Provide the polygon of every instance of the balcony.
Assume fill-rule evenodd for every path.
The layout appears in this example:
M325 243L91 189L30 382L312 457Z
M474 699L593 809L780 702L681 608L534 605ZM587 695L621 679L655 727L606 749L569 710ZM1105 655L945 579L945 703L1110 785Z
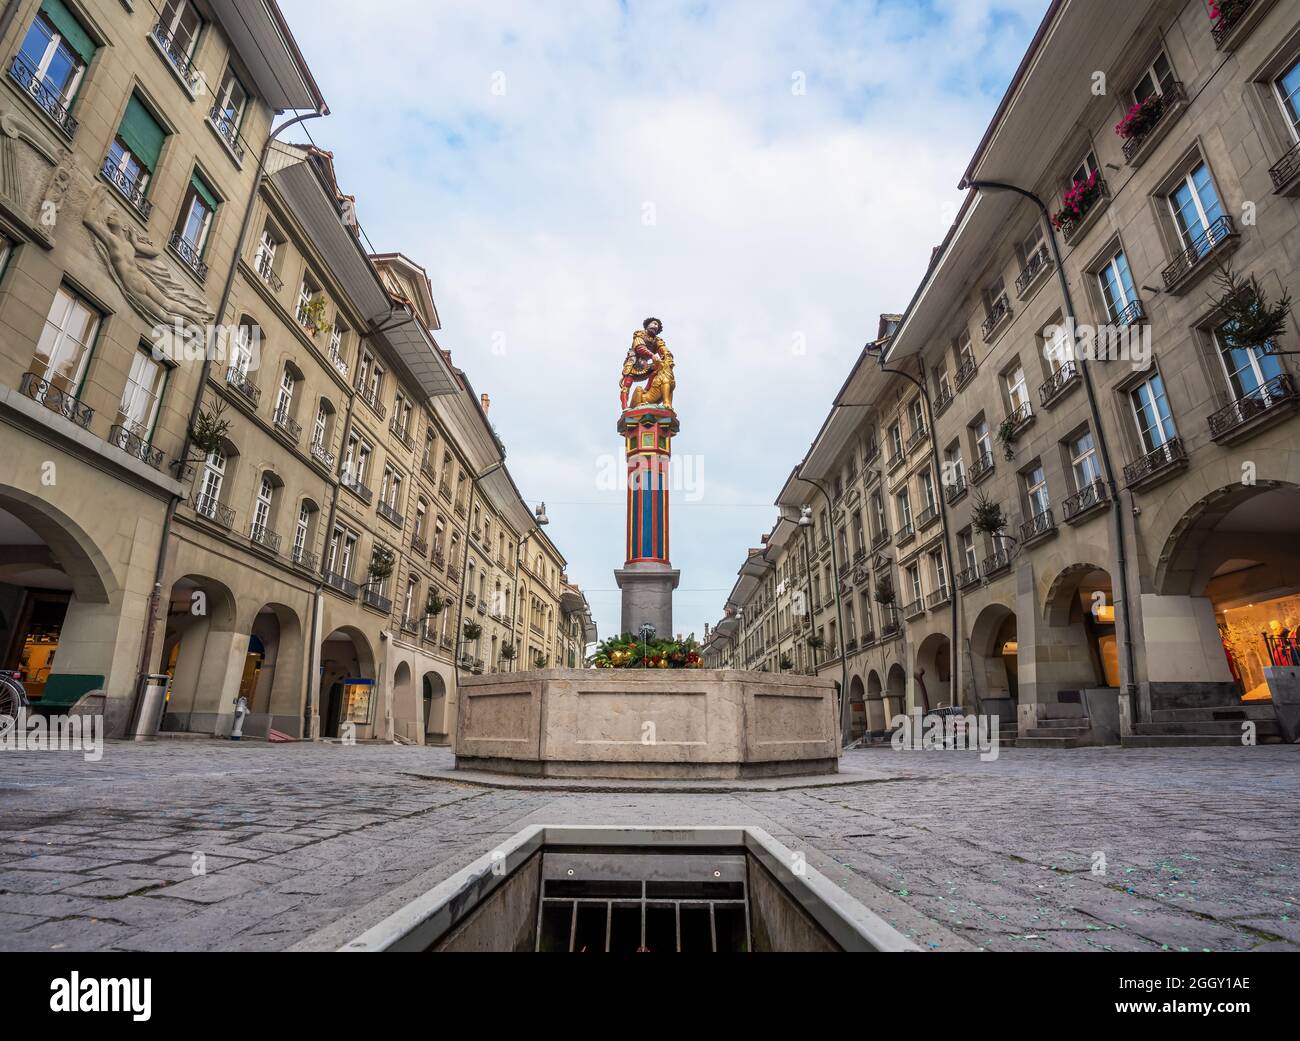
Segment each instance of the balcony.
M271 289L273 293L278 293L283 290L284 283L274 270L274 258L269 254L259 252L255 258L253 266L259 277L267 287Z
M889 458L887 464L887 471L892 475L898 468L902 466L906 459L906 450L899 450L896 454L892 454Z
M992 554L985 558L981 565L981 572L986 580L1010 569L1010 556L1005 548L1000 548Z
M392 601L368 584L362 591L362 601L364 605L387 615L392 611Z
M916 525L918 531L924 531L939 520L940 516L940 511L937 504L932 504L925 509L917 519Z
M1127 327L1143 321L1147 318L1141 299L1135 299L1114 316L1113 321L1116 326Z
M161 22L157 22L151 31L150 37L171 68L191 94L196 93L199 85L199 78L194 68L190 55L178 46L165 25Z
M325 468L332 471L334 467L336 460L335 454L330 451L321 443L314 440L310 447L310 454L315 461Z
M1216 19L1211 30L1211 35L1217 49L1224 52L1230 52L1258 21L1271 5L1269 0L1236 0L1236 2L1226 2L1219 5L1223 13L1220 18Z
M486 616L488 612L487 609L487 603L484 601L480 601L476 606L477 613L482 616Z
M341 377L345 380L348 378L350 369L348 364L339 351L332 346L327 353L327 357Z
M356 599L359 593L359 586L344 576L325 570L322 577L325 585L334 590L352 599Z
M279 407L272 418L277 431L287 438L293 445L297 445L301 436L301 425L289 415L287 407Z
M234 510L222 504L213 496L195 493L190 500L190 505L197 515L227 530L233 529L235 517Z
M94 410L83 404L70 392L58 388L32 371L23 375L20 385L20 393L70 420L83 429L88 429L94 414Z
M403 635L414 637L418 637L420 632L418 622L410 618L402 618L400 621L400 630Z
M1269 171L1274 187L1275 194L1282 195L1290 195L1300 191L1300 142L1296 142Z
M454 641L450 635L445 634L440 637L439 642L442 649L449 651L453 649Z
M405 518L390 504L381 500L377 506L377 513L384 519L398 528L403 528L405 524Z
M467 514L467 507L465 502L463 499L456 502L454 508L456 515L464 518Z
M351 491L364 501L367 505L372 501L373 493L361 480L358 476L354 475L351 471L344 469L340 475L340 484Z
M1019 533L1021 544L1025 546L1031 545L1056 533L1057 527L1051 508L1045 509L1034 515L1020 526Z
M379 388L374 386L363 388L358 388L358 394L361 399L374 413L381 420L386 419L386 408L379 400Z
M467 592L465 595L465 605L472 608L477 604L477 597L475 593L471 592Z
M945 584L927 597L926 603L927 609L933 610L949 602L950 598L950 590Z
M428 552L428 547L427 540L417 535L413 535L411 541L411 547L413 552L419 557L424 558Z
M278 555L282 542L281 536L277 533L271 531L264 525L254 523L250 529L249 538L252 543Z
M864 467L869 466L875 462L880 457L880 446L878 442L873 441L866 446L864 452L863 461Z
M991 453L983 452L970 468L970 481L972 485L977 485L990 476L995 471L995 462Z
M906 444L905 452L909 454L917 447L925 442L928 431L924 425L920 425L910 436Z
M850 655L856 652L858 648L858 641L856 637L852 637L845 641L845 653Z
M1188 461L1185 448L1180 438L1175 437L1125 467L1124 478L1126 486L1133 490L1152 485L1186 466Z
M1225 215L1217 219L1164 269L1163 278L1167 291L1176 296L1189 290L1196 277L1210 266L1210 261L1219 258L1235 249L1239 239L1239 235L1231 218Z
M958 471L954 479L945 491L946 502L950 506L954 505L958 502L966 495L968 488L964 474Z
M1041 244L1028 259L1023 270L1017 278L1015 284L1018 299L1023 299L1030 289L1039 282L1040 277L1052 269L1053 265L1051 254L1046 244Z
M901 622L897 613L893 608L882 608L882 620L880 638L880 642L884 643L897 637L901 631Z
M1208 421L1212 439L1217 443L1228 444L1252 435L1287 413L1296 403L1298 397L1290 374L1282 373L1210 416Z
M860 646L864 651L875 644L877 639L875 631L868 631L862 635Z
M992 305L988 315L982 324L981 329L983 338L986 343L991 342L1001 330L1010 320L1012 313L1010 301L1007 295L1003 292Z
M1148 98L1143 107L1143 111L1146 121L1142 129L1125 140L1122 150L1128 164L1135 168L1141 165L1167 133L1176 121L1177 116L1188 104L1187 94L1181 82L1171 81L1161 93Z
M145 197L145 185L140 184L140 178L130 178L115 164L110 156L105 158L101 168L101 174L119 193L143 221L148 222L151 216L153 207L151 202Z
M238 164L242 164L245 154L245 149L239 138L236 122L220 105L215 105L209 112L207 117L208 123L231 153Z
M1061 503L1066 523L1074 523L1105 506L1109 500L1108 490L1104 482L1098 479Z
M78 129L78 121L70 115L71 100L51 88L37 70L20 53L15 55L9 69L9 76L19 88L25 94L51 119L62 134L70 141Z
M903 619L910 620L925 613L926 608L924 598L921 597L905 605L903 609Z
M981 570L979 564L974 564L961 571L957 576L956 584L958 588L964 590L978 583L981 579Z
M1082 237L1084 233L1108 206L1110 199L1109 186L1104 179L1098 178L1090 194L1086 194L1082 197L1078 214L1060 211L1054 219L1058 226L1066 243L1071 244Z
M446 565L444 552L439 548L435 547L430 558L430 563L435 569L442 570Z
M447 573L448 581L454 584L459 583L461 576L461 570L459 566L450 562L447 566Z
M1003 428L1007 430L1013 440L1027 427L1032 423L1035 417L1030 402L1025 400L1009 414L1003 424Z
M1040 400L1043 407L1047 408L1068 391L1079 384L1081 374L1077 365L1072 361L1065 361L1039 389Z
M320 564L319 556L301 546L294 546L291 553L291 560L294 565L309 573L316 573Z
M898 531L895 540L896 544L901 547L912 541L915 537L916 533L916 529L914 523L909 521Z
M940 417L950 406L955 399L955 394L946 383L939 388L938 394L933 403L933 414L936 419Z
M125 426L115 424L110 431L109 443L156 470L160 469L164 458L163 453L159 450L152 448L145 439Z
M409 450L414 446L408 431L397 420L396 415L389 428L391 435L397 439L403 446Z
M871 547L872 551L878 551L889 543L891 538L888 528L884 528L872 537Z
M260 400L260 388L253 384L244 370L237 366L233 366L227 369L226 376L226 383L239 393L252 407L256 408Z
M962 361L956 372L955 377L956 390L959 391L965 387L974 377L978 370L978 365L974 357L971 356Z

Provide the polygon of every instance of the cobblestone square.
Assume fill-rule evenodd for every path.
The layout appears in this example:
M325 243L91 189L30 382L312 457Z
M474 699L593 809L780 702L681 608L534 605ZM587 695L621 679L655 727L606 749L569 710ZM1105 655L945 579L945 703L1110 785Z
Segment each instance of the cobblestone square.
M1008 749L994 763L961 753L848 752L842 768L856 783L775 790L771 783L702 794L637 791L630 782L608 782L602 791L490 788L429 778L453 765L447 750L383 745L272 745L175 740L150 744L110 743L99 764L65 753L9 754L0 759L0 948L7 950L330 950L529 824L752 825L764 828L925 948L932 950L1300 950L1300 749L1295 747L1059 750ZM207 873L192 872L200 854Z

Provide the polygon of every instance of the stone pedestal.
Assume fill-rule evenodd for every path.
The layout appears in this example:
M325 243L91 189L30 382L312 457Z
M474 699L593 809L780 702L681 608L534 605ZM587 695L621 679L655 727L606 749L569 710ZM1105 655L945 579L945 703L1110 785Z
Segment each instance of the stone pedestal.
M621 632L637 634L645 623L653 625L659 638L667 639L674 637L672 598L680 579L680 571L672 569L669 565L653 563L629 564L613 574L622 595Z

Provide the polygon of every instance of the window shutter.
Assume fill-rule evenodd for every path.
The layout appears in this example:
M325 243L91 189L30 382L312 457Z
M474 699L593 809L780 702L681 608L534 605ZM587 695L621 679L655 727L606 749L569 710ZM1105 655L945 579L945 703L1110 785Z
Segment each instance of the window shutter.
M163 144L167 135L135 95L132 95L119 130L119 135L133 155L152 172L156 170Z
M191 185L197 194L209 208L211 212L215 214L219 206L219 202L211 190L196 172L191 179Z
M71 49L75 51L88 66L97 50L96 45L75 17L61 0L44 0L40 11L52 23Z

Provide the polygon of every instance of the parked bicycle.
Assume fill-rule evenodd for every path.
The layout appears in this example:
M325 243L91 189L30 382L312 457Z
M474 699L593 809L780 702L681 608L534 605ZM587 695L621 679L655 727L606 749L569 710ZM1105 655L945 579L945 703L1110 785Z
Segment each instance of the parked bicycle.
M21 710L29 707L30 703L27 697L20 673L0 670L0 717L8 717L15 720Z

